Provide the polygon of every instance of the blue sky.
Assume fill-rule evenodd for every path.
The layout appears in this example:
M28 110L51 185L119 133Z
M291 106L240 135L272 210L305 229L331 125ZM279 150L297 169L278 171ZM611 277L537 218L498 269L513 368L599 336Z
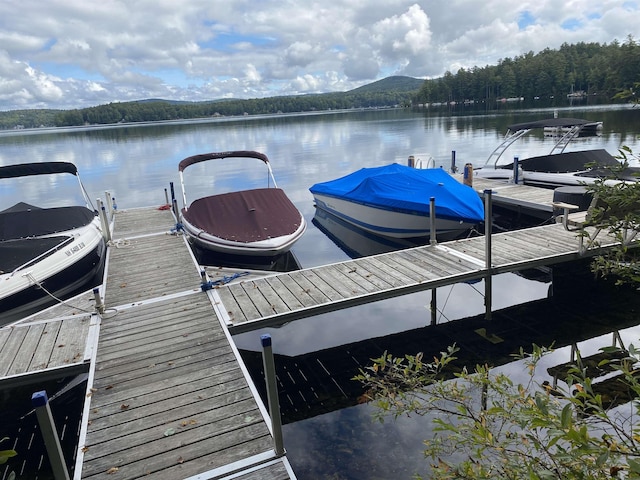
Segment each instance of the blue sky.
M0 5L0 110L31 108L78 108L114 102L153 98L199 101L221 98L259 98L267 96L346 91L394 74L430 79L463 68L495 64L501 59L560 46L564 43L625 41L629 35L640 42L640 0L609 0L588 3L575 1L451 0L446 2L393 0L334 0L330 3L307 0L135 0L1 0Z

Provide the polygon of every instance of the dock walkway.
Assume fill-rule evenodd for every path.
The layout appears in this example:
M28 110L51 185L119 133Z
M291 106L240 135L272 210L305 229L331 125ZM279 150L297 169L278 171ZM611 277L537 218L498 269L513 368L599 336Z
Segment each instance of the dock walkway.
M484 236L418 247L307 269L221 286L213 290L216 312L227 324L231 333L240 333L349 307L471 280L480 279L487 276L569 261L595 255L603 251L596 249L581 251L578 233L567 231L560 223L491 235L491 268L486 268L486 240ZM614 239L602 236L601 248L607 248L617 243Z
M183 237L169 234L174 221L170 212L151 209L138 209L118 213L108 260L104 295L105 311L101 323L95 358L90 373L90 392L85 403L86 422L82 426L75 478L92 479L124 479L145 478L166 479L205 478L282 479L295 478L286 457L276 457L268 416L230 338L214 315L208 296L201 293L199 272Z

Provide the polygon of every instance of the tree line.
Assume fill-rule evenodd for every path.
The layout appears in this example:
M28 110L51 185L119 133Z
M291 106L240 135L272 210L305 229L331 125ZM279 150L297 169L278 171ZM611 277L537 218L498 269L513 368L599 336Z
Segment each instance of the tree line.
M611 100L619 93L626 90L631 90L640 79L640 46L630 35L624 43L614 42L610 44L588 43L564 44L557 50L547 48L537 54L530 52L514 58L500 60L496 66L475 67L469 70L462 68L456 73L446 72L443 77L426 81L413 99L413 103L428 104L446 102L482 101L491 104L505 98L566 98L569 93L601 96Z
M565 98L571 90L611 101L620 100L620 91L631 97L635 85L640 81L640 47L630 35L624 43L614 42L610 44L589 43L563 44L558 50L546 49L537 54L530 52L520 56L500 60L497 65L462 69L455 73L447 72L440 78L421 81L408 77L392 77L346 92L275 97L256 99L231 99L196 102L174 102L159 100L114 103L86 108L67 110L19 110L0 113L0 129L74 126L133 122L160 121L230 116L306 112L366 108L405 107L438 103L485 103L485 108L492 109L502 98Z

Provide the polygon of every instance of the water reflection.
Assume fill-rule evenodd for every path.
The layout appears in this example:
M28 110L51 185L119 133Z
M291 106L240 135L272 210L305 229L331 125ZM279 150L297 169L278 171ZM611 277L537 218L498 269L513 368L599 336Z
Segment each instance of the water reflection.
M379 236L363 230L333 215L322 209L316 208L312 223L319 229L343 251L351 258L358 258L426 244L429 240L424 238L414 240Z

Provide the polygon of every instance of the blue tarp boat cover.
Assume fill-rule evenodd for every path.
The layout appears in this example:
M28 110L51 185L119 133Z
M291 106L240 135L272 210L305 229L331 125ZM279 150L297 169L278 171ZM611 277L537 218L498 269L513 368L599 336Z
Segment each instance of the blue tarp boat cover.
M436 217L471 222L481 222L484 218L484 206L478 194L470 187L459 182L441 168L427 169L418 169L394 163L386 166L361 169L343 177L331 181L314 184L309 190L314 194L321 194L384 209L429 215L431 197L435 197Z

